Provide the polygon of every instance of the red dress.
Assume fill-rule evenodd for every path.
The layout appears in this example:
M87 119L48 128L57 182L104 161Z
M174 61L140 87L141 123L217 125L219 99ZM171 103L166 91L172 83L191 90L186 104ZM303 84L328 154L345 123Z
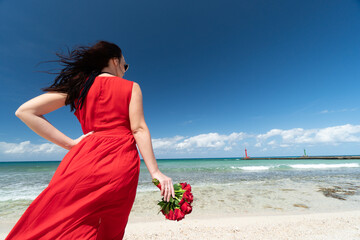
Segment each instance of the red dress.
M74 113L80 122L84 134L94 130L94 133L85 137L66 154L54 174L49 184L29 206L4 240L80 240L91 239L95 240L119 239L123 238L129 215L135 199L140 169L140 159L135 140L130 129L129 110L133 82L119 77L97 76L94 81L85 99L83 107Z

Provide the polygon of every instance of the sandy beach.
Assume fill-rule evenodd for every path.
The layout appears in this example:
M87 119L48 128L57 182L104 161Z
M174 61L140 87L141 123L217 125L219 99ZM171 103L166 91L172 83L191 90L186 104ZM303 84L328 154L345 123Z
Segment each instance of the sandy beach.
M157 239L161 240L170 239L178 240L183 239L233 239L256 240L254 239L271 240L326 240L353 240L360 239L360 211L349 211L345 212L319 213L306 214L253 216L241 216L210 218L190 218L177 222L163 221L143 222L129 222L126 231L124 239L130 240L131 239Z
M124 238L128 240L139 239L235 239L288 239L315 240L319 239L353 240L360 239L360 207L358 203L359 193L359 186L354 184L343 184L337 188L323 183L317 186L312 184L298 183L289 180L284 179L266 184L243 182L243 184L234 184L203 186L195 186L191 189L194 195L193 211L179 222L166 220L161 213L157 214L159 209L156 204L160 197L159 191L138 192L129 219ZM16 221L16 216L0 221L0 239L4 239Z
M159 197L158 192L138 193L129 220L124 239L157 239L161 240L170 239L219 239L280 240L284 239L319 240L325 239L348 240L360 239L360 207L355 199L358 199L358 191L350 192L351 188L358 190L360 186L354 185L342 185L342 189L320 184L326 186L326 190L310 184L297 183L287 180L283 181L260 185L255 189L253 183L223 185L213 185L209 187L193 187L194 199L192 213L179 222L166 220L162 214L154 215L158 208L152 207ZM283 188L291 184L294 188ZM324 196L331 191L333 195ZM146 197L148 201L141 201Z
M165 220L145 222L135 221L129 220L126 230L124 240L141 240L145 239L150 240L159 240L208 239L230 239L257 240L255 239L270 240L330 240L355 240L360 239L360 211L343 211L345 212L316 213L281 215L245 216L221 217L191 217L190 215L185 219L178 222ZM4 239L11 228L12 224L0 224L0 239Z

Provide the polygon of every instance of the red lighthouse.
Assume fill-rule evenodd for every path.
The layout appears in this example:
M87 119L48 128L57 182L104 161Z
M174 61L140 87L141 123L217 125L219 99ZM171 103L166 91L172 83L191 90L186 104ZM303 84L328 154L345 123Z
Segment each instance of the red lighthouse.
M245 147L245 157L246 159L249 158L247 154L247 149Z

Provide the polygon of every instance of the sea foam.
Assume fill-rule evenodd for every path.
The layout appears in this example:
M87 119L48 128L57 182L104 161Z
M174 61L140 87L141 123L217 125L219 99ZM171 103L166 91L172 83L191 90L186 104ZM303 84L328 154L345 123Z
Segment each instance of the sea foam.
M246 171L259 171L268 170L272 167L274 166L249 166L239 167L231 166L232 169L240 169Z
M336 168L353 168L360 167L360 164L358 163L346 163L342 164L300 164L288 165L293 168L306 169L319 169Z
M245 171L257 171L278 170L289 170L294 169L292 170L301 169L310 169L308 170L315 169L326 169L347 168L356 168L360 167L360 163L345 163L343 164L280 164L264 166L231 166L231 169L239 169Z

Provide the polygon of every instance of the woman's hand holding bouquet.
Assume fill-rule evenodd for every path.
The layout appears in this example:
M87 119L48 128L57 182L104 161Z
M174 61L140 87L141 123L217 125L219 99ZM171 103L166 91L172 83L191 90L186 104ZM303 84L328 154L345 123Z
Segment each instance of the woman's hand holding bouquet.
M152 179L158 179L159 183L161 183L163 187L164 188L159 188L161 191L161 196L163 196L166 201L169 202L172 195L173 199L175 196L174 188L173 186L172 179L161 173L159 169L157 172L151 175L152 177Z
M178 221L184 218L186 214L190 214L192 212L192 208L191 204L193 201L193 196L191 192L191 185L185 182L183 183L173 184L172 194L169 194L170 198L167 198L167 201L162 200L157 203L161 207L160 211L165 215L166 219L172 220L176 220ZM164 189L158 178L153 178L152 182L163 192ZM168 183L167 181L163 183Z

